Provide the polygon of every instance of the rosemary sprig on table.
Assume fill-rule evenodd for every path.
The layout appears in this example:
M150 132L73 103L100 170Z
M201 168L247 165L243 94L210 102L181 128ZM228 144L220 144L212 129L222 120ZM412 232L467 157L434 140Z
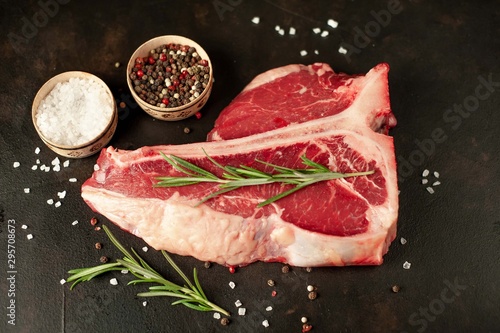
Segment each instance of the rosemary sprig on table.
M149 291L136 294L141 297L168 296L180 299L172 303L172 305L181 304L189 308L200 311L217 311L227 316L231 315L227 311L208 300L202 288L198 279L196 268L193 269L193 277L194 285L165 251L161 251L163 255L168 262L181 277L185 281L186 285L182 286L169 281L162 276L141 258L133 248L131 248L133 255L123 247L123 245L118 241L107 227L103 226L104 230L111 241L125 256L123 259L118 259L113 263L108 263L88 268L73 269L68 272L71 276L66 280L73 283L70 289L73 289L78 283L88 281L97 276L112 271L129 270L137 279L129 282L128 285L134 285L140 283L152 283L157 285L149 286Z
M164 159L177 170L187 175L178 177L158 177L157 187L171 187L184 186L207 182L219 184L219 190L203 198L199 203L200 204L221 194L246 186L251 186L278 183L295 186L290 189L272 197L258 204L258 207L262 207L289 195L307 186L323 181L349 177L366 176L374 173L374 170L364 172L348 173L341 173L332 171L325 166L318 163L314 162L303 155L301 158L303 164L309 168L301 169L293 169L269 163L256 159L255 161L267 166L272 167L275 173L267 173L251 167L243 165L239 167L229 166L223 166L205 153L208 159L215 165L223 170L222 176L220 177L181 158L174 155L167 156L162 152L160 152Z

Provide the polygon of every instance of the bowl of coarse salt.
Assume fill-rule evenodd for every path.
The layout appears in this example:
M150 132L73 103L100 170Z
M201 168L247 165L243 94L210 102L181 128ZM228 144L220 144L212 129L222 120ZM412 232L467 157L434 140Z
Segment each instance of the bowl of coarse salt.
M132 55L127 66L127 82L133 98L143 110L154 118L167 121L175 121L184 119L197 114L206 103L211 93L214 79L212 65L209 57L205 50L197 43L186 37L174 35L167 35L151 39L139 46Z
M110 141L117 127L118 117L116 103L110 90L104 82L94 75L79 71L63 72L52 78L43 85L35 96L32 107L32 120L38 134L44 143L52 150L62 156L74 158L83 158L96 153Z

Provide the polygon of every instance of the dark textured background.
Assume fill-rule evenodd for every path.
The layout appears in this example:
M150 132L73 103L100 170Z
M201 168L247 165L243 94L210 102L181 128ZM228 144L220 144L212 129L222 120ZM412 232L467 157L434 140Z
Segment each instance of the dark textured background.
M500 330L500 210L499 206L500 44L500 1L401 1L401 12L390 16L390 22L373 33L367 46L357 43L359 51L348 58L336 51L342 43L356 46L356 29L377 28L372 12L387 9L388 1L252 1L248 0L99 2L73 0L55 7L44 22L38 1L0 1L0 96L1 194L0 275L1 332L301 332L300 317L308 316L315 332L496 332ZM227 269L216 265L207 270L196 259L173 256L187 272L197 266L208 296L233 313L230 326L224 328L208 313L197 313L186 308L169 306L169 299L151 299L145 308L135 294L145 286L125 287L130 276L117 275L120 285L111 287L108 275L70 290L58 283L68 269L97 264L100 255L119 256L102 232L94 231L88 221L94 215L79 197L79 185L90 176L96 157L70 161L72 166L57 173L30 170L37 157L47 164L56 156L38 138L31 121L31 103L41 84L58 73L78 69L98 75L110 86L118 102L127 102L111 145L126 149L155 144L203 141L220 111L254 76L270 68L293 63L310 63L318 61L329 63L336 71L362 74L381 61L391 64L390 85L392 107L399 123L393 131L400 171L400 213L397 237L381 267L318 268L309 273L298 267L283 275L280 264L255 263L231 275ZM171 123L155 121L128 101L124 66L115 69L114 62L126 63L131 53L147 39L164 34L180 34L196 40L211 55L216 79L211 99L203 110L203 117ZM16 241L16 326L7 325L6 295L7 219L17 220ZM440 172L441 184L431 196L421 183L421 173L425 169ZM482 77L496 82L482 101L474 98ZM157 252L150 251L143 255L176 282ZM144 242L111 226L117 237L140 250ZM477 100L479 105L464 117L447 110ZM49 206L45 201L63 190L69 191L60 208ZM279 36L273 26L296 27L296 36ZM309 283L318 286L319 299L308 302L306 288ZM247 316L238 317L234 303L239 298L247 309ZM275 279L278 296L272 299L266 280ZM312 33L314 26L331 31L326 39ZM446 135L439 143L429 144L435 130ZM325 22L331 17L339 21L338 29L330 29ZM37 19L40 26L34 31L23 27ZM395 283L402 288L397 295L389 290ZM93 246L98 240L105 245L99 252ZM250 22L255 15L262 19L258 26ZM459 286L455 293L447 289L449 283ZM401 267L406 260L412 263L410 271ZM232 279L238 286L232 291L227 285ZM424 152L414 140L428 144ZM301 58L299 50L306 49L310 54ZM398 237L405 237L409 243L401 245ZM39 156L33 153L37 146L43 148ZM14 160L22 164L17 170L12 167ZM66 181L71 177L79 178L77 184ZM193 130L187 135L182 132L185 126ZM275 308L271 313L264 310L270 304ZM271 327L260 326L268 318ZM30 242L26 237L29 232L35 236ZM30 195L23 192L25 187L31 187ZM22 224L28 225L28 230L19 229Z

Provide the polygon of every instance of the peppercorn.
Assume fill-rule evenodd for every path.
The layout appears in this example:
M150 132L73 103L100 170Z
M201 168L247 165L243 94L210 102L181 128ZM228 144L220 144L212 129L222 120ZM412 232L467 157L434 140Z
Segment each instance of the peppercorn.
M96 225L98 221L97 222L97 218L93 217L92 217L90 221L90 223L93 227L94 226Z
M226 326L228 325L230 321L229 320L229 319L225 317L223 318L222 318L220 322L222 324L220 325Z
M307 272L311 272L312 270L312 268L311 267L307 267L306 270Z
M267 284L270 286L274 286L275 284L274 280L270 279L267 281Z
M105 256L101 256L100 258L100 262L103 263L104 263L108 262L108 258Z
M398 293L400 291L400 287L398 285L394 285L395 286L392 286L391 290L393 291L391 292Z
M120 102L119 107L120 105L120 108L124 109L126 107L126 103L124 102Z
M184 133L188 134L189 132L190 134L190 129L187 127L184 128Z
M208 269L209 267L210 269L211 263L209 261L205 261L204 266L204 267Z
M312 325L308 324L303 324L302 329L302 331L303 333L311 331L312 327Z
M282 267L282 273L288 273L290 269L288 265L286 265Z
M312 291L308 293L308 298L311 300L313 300L317 298L317 293L314 291Z
M95 243L95 248L99 250L102 248L102 244L98 242L99 243Z

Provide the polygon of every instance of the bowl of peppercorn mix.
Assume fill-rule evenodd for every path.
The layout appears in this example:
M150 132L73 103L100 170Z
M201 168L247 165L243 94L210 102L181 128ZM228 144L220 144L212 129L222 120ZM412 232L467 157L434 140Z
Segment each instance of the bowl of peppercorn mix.
M157 119L168 121L175 121L184 119L196 114L206 103L210 95L213 84L213 72L211 63L208 55L202 47L192 40L182 36L168 35L154 38L144 43L132 54L127 67L127 82L133 98L145 112Z

